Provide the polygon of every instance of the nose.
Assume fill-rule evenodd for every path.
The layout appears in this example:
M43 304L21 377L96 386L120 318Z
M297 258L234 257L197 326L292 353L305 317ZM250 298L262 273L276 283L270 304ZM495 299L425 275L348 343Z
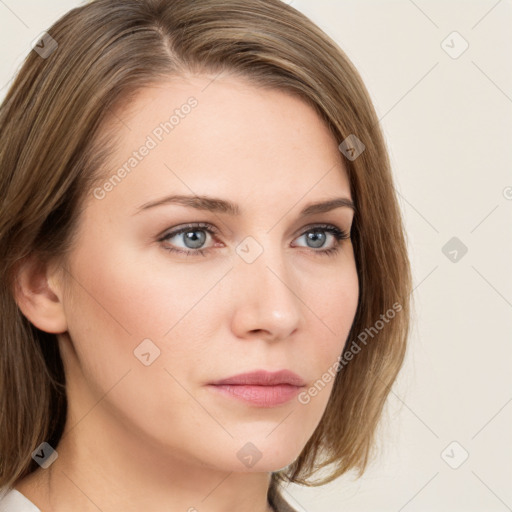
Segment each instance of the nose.
M285 339L292 335L299 326L301 321L303 304L296 288L297 279L293 279L293 270L284 260L285 256L279 248L273 251L265 249L252 264L247 262L242 258L237 259L231 277L233 284L234 292L232 324L232 331L240 338L262 338L268 340L280 340Z

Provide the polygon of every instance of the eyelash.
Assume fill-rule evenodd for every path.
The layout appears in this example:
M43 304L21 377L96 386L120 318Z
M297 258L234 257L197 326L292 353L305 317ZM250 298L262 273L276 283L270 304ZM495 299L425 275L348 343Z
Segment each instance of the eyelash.
M323 256L335 256L339 251L342 240L350 239L350 234L333 225L327 224L322 224L309 227L299 236L304 236L307 232L324 231L333 235L336 241L336 245L332 248L320 250L311 249L314 253L318 253ZM200 223L196 224L190 224L182 227L174 231L167 233L157 241L163 242L170 238L191 231L205 231L212 236L219 233L212 225L205 223ZM187 256L192 256L197 255L206 256L211 249L202 249L188 250L178 249L174 247L169 247L162 244L164 249L171 252L183 254Z

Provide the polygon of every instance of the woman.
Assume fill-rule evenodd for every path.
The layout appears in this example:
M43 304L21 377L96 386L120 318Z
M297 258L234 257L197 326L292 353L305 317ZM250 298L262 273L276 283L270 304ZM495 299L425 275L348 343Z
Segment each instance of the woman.
M410 272L402 224L385 145L371 101L358 73L339 47L301 13L277 0L97 0L71 11L51 27L28 57L1 106L0 119L2 330L0 448L1 511L236 510L245 512L293 510L280 493L282 484L323 485L352 469L365 470L384 403L404 359L409 319Z

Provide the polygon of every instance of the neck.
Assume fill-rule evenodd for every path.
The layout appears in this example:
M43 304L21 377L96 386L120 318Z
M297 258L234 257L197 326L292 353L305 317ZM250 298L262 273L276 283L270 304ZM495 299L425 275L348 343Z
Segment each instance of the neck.
M140 434L123 430L112 431L112 423L106 428L99 419L100 415L91 413L94 417L80 422L72 429L66 428L57 448L58 457L48 469L39 469L15 487L44 512L56 512L74 510L85 512L106 512L150 510L156 512L198 512L204 510L211 512L273 512L267 500L267 494L270 482L270 473L224 471L162 451L162 447L140 442Z

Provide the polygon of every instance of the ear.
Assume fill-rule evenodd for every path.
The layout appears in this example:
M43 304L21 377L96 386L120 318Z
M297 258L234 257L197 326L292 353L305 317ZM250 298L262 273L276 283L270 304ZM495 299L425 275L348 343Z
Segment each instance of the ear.
M42 263L33 255L24 258L18 263L14 283L14 294L17 305L28 320L35 326L41 330L50 333L62 333L67 331L67 324L62 301L62 288L58 279L57 271Z

